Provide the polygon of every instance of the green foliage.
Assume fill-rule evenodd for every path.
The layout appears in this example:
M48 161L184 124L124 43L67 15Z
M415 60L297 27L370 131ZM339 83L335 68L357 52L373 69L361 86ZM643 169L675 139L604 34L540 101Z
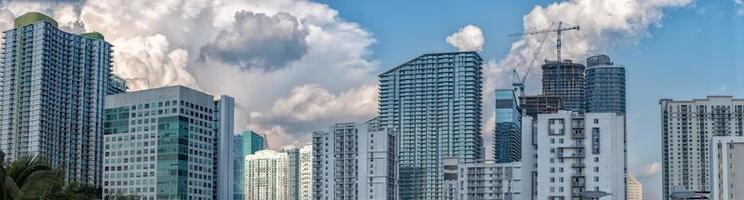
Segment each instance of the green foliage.
M0 181L0 199L5 200L23 200L28 199L57 200L81 200L94 199L99 196L96 189L74 182L65 183L62 177L58 171L50 166L44 159L37 156L26 156L20 157L9 163L4 163L5 154L0 150Z

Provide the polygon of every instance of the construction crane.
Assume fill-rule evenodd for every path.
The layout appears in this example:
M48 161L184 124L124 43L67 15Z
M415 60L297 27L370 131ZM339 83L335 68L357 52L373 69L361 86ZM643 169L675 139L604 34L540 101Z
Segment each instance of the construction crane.
M553 29L551 24L551 29L540 30L536 31L528 32L517 33L508 35L510 37L522 36L526 35L547 34L554 32L558 33L557 34L556 45L556 57L557 57L556 61L558 62L557 67L557 71L561 70L561 56L562 40L561 33L565 31L569 31L573 30L580 31L580 26L573 26L563 27L564 23L560 20L557 25L557 28ZM556 78L555 85L556 91L560 91L560 85L558 80L562 79L561 78L561 73L559 72L556 74ZM526 79L527 73L521 80L521 83L512 84L521 86L520 90L524 91L524 82ZM515 75L519 76L518 75L515 71ZM540 46L542 46L542 42ZM534 64L534 57L533 62Z
M557 54L557 58L556 60L560 62L561 60L561 48L562 42L561 37L561 33L565 31L575 30L577 31L581 30L579 26L575 26L563 27L563 22L558 21L558 25L557 28L553 29L548 29L530 32L526 32L511 34L507 36L512 37L527 35L531 35L548 33L555 32L557 33L557 41L556 46Z
M520 76L515 66L512 72L513 81L512 85L514 89L515 90L519 90L519 94L520 96L524 96L525 87L525 83L528 76L532 69L532 65L533 67L535 62L536 61L539 54L542 49L543 44L544 44L548 37L547 36L549 35L545 35L545 36L540 42L538 48L534 53L532 56L532 59L529 65L527 65L527 69L526 73L522 76Z

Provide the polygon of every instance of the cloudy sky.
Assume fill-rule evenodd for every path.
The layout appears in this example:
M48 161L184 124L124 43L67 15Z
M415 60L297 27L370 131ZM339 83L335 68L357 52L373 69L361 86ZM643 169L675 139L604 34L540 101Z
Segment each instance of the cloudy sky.
M625 65L628 71L629 169L644 183L648 199L660 199L660 136L658 98L692 99L718 94L743 96L744 79L738 78L744 71L744 5L741 0L699 1L691 0L585 0L549 1L528 0L512 1L352 1L260 0L238 1L208 0L171 0L163 1L99 0L69 1L2 1L0 8L0 29L10 29L14 17L29 11L45 13L56 18L62 29L72 32L100 31L114 47L114 73L127 79L131 89L137 90L176 84L187 85L215 95L229 95L236 98L237 130L251 129L268 135L271 148L307 143L313 130L324 129L335 122L363 121L374 116L377 108L377 74L424 53L463 50L477 50L486 59L484 93L484 136L490 143L493 124L492 90L510 86L510 69L517 68L521 73L537 68L541 60L555 57L553 35L541 46L544 36L506 37L510 33L548 28L558 21L581 26L581 31L565 33L564 58L582 62L589 55L601 53L610 55L615 63ZM527 88L529 92L539 91L539 70L531 70Z

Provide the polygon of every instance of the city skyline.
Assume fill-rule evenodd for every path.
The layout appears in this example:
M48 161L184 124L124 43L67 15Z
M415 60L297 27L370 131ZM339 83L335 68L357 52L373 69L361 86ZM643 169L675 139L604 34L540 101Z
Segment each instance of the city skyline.
M3 2L0 14L0 28L6 30L13 25L12 19L28 11L37 11L48 14L59 21L63 30L78 33L100 31L114 47L114 73L131 82L130 89L139 90L177 84L184 84L214 95L224 94L236 97L236 131L250 129L268 136L272 150L292 143L305 144L310 143L310 132L337 122L361 122L377 114L377 75L421 54L457 51L447 44L469 50L476 50L484 59L482 134L485 148L491 148L493 123L493 89L510 88L510 70L517 67L523 74L532 57L519 57L515 52L531 52L529 48L517 46L510 51L510 45L522 42L530 47L542 38L507 38L506 34L549 27L550 22L540 20L541 15L563 20L568 23L582 26L582 31L565 33L564 57L583 64L585 59L596 54L608 54L615 63L627 66L628 99L629 169L652 193L661 189L660 168L661 159L658 102L659 98L692 99L718 94L741 96L742 82L734 75L743 72L740 66L744 61L736 56L744 51L740 35L744 30L741 6L733 1L710 2L687 0L657 1L627 1L622 5L610 3L582 5L583 0L556 2L525 1L517 4L502 2L480 2L476 5L448 5L438 2L422 5L430 11L403 12L417 3L394 3L387 16L376 15L386 6L369 3L322 2L282 0L276 1L231 2L179 4L139 3L128 5L117 2L94 1L36 2ZM606 21L589 19L575 12L582 10L597 9L599 14L609 10L627 11L612 13ZM539 91L539 67L534 66L526 88L531 92ZM239 27L264 27L267 32L286 33L260 37L244 37L254 32ZM240 45L258 44L292 47L286 52L270 49L257 50ZM544 58L552 58L551 40L547 40L535 65L541 65ZM326 72L331 70L341 75L328 80ZM449 9L456 12L438 15L432 13ZM234 45L223 43L230 39L241 42ZM251 55L239 59L234 52ZM490 149L486 149L483 157L491 158ZM426 13L426 20L414 16ZM459 17L452 17L453 13L467 13ZM623 6L637 8L629 12ZM289 22L289 27L276 25Z

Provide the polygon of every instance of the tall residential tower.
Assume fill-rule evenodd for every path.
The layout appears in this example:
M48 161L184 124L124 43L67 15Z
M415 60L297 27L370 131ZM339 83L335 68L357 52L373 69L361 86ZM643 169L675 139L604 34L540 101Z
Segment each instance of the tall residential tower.
M0 70L0 148L6 155L7 162L25 155L38 155L46 159L53 166L62 170L62 175L67 179L90 185L100 186L101 182L104 97L107 93L112 63L111 59L112 45L105 41L101 33L93 33L75 34L61 31L53 19L40 13L30 12L15 19L14 27L4 32L4 42Z
M400 199L442 199L444 191L443 157L453 157L467 161L482 159L481 118L482 80L482 58L475 52L453 52L449 53L439 53L425 54L380 74L379 119L380 126L396 131L400 137Z
M235 135L234 146L233 150L235 151L233 155L234 157L234 172L233 172L235 184L233 190L233 200L245 200L245 160L248 155L251 155L258 151L266 149L267 143L266 138L253 131L247 130L238 135Z
M660 99L661 112L662 158L663 176L663 198L668 199L671 193L678 188L699 192L710 192L710 178L711 170L709 158L710 151L709 147L712 136L744 136L744 99L735 99L731 96L709 96L704 99L682 100Z
M626 109L626 96L625 73L625 68L621 65L615 65L612 63L607 55L598 55L587 58L586 79L585 87L586 89L586 112L595 112L597 113L604 112L625 113Z

